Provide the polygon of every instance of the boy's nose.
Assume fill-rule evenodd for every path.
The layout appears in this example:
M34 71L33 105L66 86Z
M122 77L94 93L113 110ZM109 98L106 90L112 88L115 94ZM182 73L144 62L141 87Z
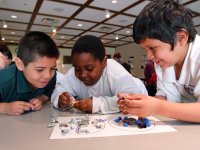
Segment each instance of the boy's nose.
M147 52L147 58L148 60L152 60L154 57L152 53L151 52Z
M86 78L88 75L86 71L83 71L81 75L82 78Z
M50 79L51 77L51 71L47 71L46 73L45 71L44 78L46 79Z

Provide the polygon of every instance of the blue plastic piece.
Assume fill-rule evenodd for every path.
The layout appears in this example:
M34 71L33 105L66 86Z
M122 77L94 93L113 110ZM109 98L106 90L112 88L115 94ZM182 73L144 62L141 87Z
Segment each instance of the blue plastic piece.
M123 123L123 126L126 127L129 125L127 123Z
M149 126L150 128L151 124L148 118L146 118L145 117L144 122L148 128Z
M115 122L118 123L121 121L119 119L115 119Z
M122 117L120 116L117 117L119 118L117 119L122 120Z
M128 120L128 117L126 116L125 115L124 120Z
M135 124L137 125L141 125L142 124L141 120L136 120Z
M121 100L125 100L125 97L121 97Z
M146 117L144 120L145 123L148 123L149 121L148 117L147 119Z
M150 127L151 125L151 123L149 122L147 123L145 123L147 127Z

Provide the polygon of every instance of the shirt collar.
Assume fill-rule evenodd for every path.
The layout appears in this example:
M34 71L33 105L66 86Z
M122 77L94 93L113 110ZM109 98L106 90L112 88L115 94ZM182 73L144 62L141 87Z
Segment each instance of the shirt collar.
M178 82L179 83L183 85L188 85L190 81L190 79L191 73L190 75L191 65L190 56L192 47L192 43L190 43L189 46L188 51L183 64L180 75Z
M18 70L17 68L17 91L18 93L22 93L31 92L32 90L29 84L24 76L23 72Z
M162 77L164 82L176 82L176 79L174 66L170 66L172 67L169 67L163 70L163 76Z

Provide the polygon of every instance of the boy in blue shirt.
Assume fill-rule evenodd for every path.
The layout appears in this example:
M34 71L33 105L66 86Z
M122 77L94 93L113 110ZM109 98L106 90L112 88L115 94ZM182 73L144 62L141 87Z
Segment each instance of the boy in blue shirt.
M22 114L27 111L33 110L34 111L40 110L42 108L42 104L49 100L55 86L56 82L56 61L59 56L59 51L56 45L50 37L44 33L35 31L33 31L24 36L19 42L17 56L15 60L15 64L8 67L6 69L0 70L0 114L18 115Z

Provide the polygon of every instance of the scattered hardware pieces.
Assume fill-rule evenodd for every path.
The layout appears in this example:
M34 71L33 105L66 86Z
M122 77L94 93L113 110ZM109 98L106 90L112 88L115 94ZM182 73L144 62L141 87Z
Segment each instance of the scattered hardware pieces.
M47 128L49 128L53 127L57 124L59 123L55 115L53 114L51 114L51 121L47 126Z
M51 128L55 126L55 123L49 123L47 126L47 128Z
M67 120L59 120L58 122L59 128L61 132L62 135L71 134L86 134L93 133L97 132L101 130L105 127L105 121L107 121L107 119L96 119L87 115L85 116L79 116L71 118Z
M119 115L117 119L115 119L115 122L119 124L124 126L125 127L137 125L139 129L140 128L146 128L151 126L151 123L150 123L148 118L138 118L138 120L137 120L134 118L126 116L123 118L120 116Z

